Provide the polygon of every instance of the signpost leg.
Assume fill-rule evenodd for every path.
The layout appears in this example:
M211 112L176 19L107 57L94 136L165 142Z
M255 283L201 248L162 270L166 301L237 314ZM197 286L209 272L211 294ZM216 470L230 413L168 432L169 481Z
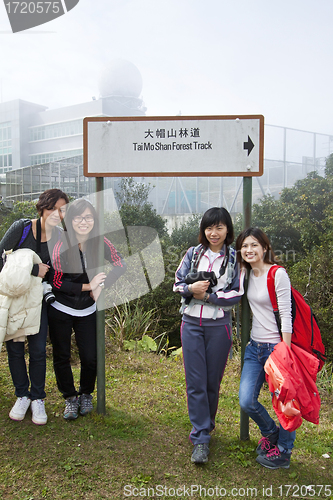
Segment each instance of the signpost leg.
M246 298L243 294L241 305L241 367L243 367L245 348L248 342L250 335L250 308ZM246 229L251 226L251 217L252 195L252 177L243 177L243 229ZM240 439L245 440L249 439L249 417L241 408L240 413ZM246 277L244 288L246 291L248 277Z
M104 297L104 293L102 293L99 298L98 303L98 308L96 314L97 347L97 413L101 414L105 414L105 318ZM98 267L102 270L104 262L104 191L103 193L104 185L104 178L100 177L96 177L96 210L99 215L100 234L101 242L99 246Z

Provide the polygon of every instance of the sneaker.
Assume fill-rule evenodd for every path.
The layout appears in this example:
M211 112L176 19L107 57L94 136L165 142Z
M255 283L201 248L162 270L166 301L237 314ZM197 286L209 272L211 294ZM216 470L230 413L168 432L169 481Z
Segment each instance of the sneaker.
M194 445L194 449L191 458L191 462L196 464L207 463L208 461L209 447L207 443L204 443L200 444Z
M277 469L282 468L287 469L290 467L290 463L291 453L287 453L281 452L277 446L276 446L265 455L259 455L256 459L256 461L266 468L273 469Z
M91 394L82 394L79 398L80 411L80 415L84 416L93 411L92 396Z
M39 399L31 401L31 405L32 417L32 422L36 424L37 425L45 425L47 422L47 415L45 411L45 407L44 400L40 399Z
M276 430L276 431L265 437L263 437L259 440L258 445L256 449L256 453L259 455L265 456L268 452L276 446L278 440L279 434L279 429Z
M79 398L76 396L71 396L73 397L69 397L65 400L66 404L63 416L66 420L73 420L77 418L78 417L79 403Z
M18 398L11 410L9 414L9 417L13 420L17 421L21 421L23 420L30 405L31 401L28 397L24 396L25 397Z

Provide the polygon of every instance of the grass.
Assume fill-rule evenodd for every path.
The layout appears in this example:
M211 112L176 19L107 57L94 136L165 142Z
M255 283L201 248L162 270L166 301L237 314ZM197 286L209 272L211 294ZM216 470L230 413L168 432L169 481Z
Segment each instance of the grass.
M303 485L332 485L333 434L332 393L322 393L321 419L319 427L304 421L298 432L290 469L273 471L263 468L255 462L255 447L260 436L256 427L250 421L250 441L239 441L239 419L238 390L240 370L237 354L228 364L222 384L219 409L216 421L216 429L212 434L210 460L206 466L195 466L189 461L192 447L187 438L191 427L188 419L183 366L182 361L146 353L135 354L112 350L112 346L107 345L106 368L106 394L107 412L105 416L95 413L67 423L62 417L63 402L56 387L50 354L47 360L47 397L46 404L49 420L47 426L36 426L31 422L30 410L23 422L13 422L8 417L8 411L15 400L4 350L0 355L0 444L1 448L0 479L0 500L91 500L137 498L159 498L163 499L188 498L219 498L226 496L233 498L268 498L278 499L290 497L333 499L327 487L307 492ZM265 388L262 398L269 408L269 392ZM79 368L76 360L74 372L77 379ZM322 454L328 454L332 458L324 458ZM291 485L289 493L284 485Z

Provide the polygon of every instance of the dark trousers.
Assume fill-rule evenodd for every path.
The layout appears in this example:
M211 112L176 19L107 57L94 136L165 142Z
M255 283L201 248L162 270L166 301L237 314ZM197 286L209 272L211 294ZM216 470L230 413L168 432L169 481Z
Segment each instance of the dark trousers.
M96 313L83 317L77 317L61 312L51 306L49 308L49 333L53 348L53 362L58 388L63 395L65 399L80 394L91 394L94 390L96 378L97 368L96 335ZM76 343L78 347L81 367L80 374L80 386L78 392L75 388L71 364L71 344L72 330L74 330Z
M6 341L9 368L15 389L15 395L20 398L26 396L33 400L45 398L46 354L46 346L48 319L47 314L47 307L43 300L42 307L40 329L37 334L27 336L29 356L29 377L25 359L25 342L15 342L12 340Z
M219 392L221 382L227 361L232 342L229 325L201 326L198 321L197 325L186 322L182 322L181 331L181 336L185 371L188 406L189 417L193 427L190 435L191 442L195 445L201 443L209 443L210 439L210 433L215 427L215 416L218 408Z

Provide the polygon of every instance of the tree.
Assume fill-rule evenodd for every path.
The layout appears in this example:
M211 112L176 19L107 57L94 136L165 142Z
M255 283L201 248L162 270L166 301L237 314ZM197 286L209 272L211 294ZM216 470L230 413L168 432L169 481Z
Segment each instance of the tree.
M125 177L120 180L119 189L115 192L115 196L118 206L121 210L122 205L128 205L137 207L141 207L148 203L148 197L150 193L153 188L149 182L147 185L143 183L134 181L133 177Z
M321 244L324 234L328 231L331 224L333 197L333 154L328 159L326 169L326 177L321 177L315 172L308 174L306 178L296 182L293 187L283 189L280 199L276 200L271 196L264 196L260 203L253 206L252 224L259 227L267 233L271 240L273 248L280 254L287 255L288 252L294 252L297 261L314 248Z
M133 178L122 178L119 185L119 189L115 193L115 197L117 201L119 209L119 213L124 227L129 226L143 226L155 228L160 238L167 236L166 221L159 215L148 200L149 194L152 188L150 184L146 185L140 182L136 182Z
M154 228L157 232L160 238L167 236L166 220L161 217L152 206L150 203L146 203L142 205L137 205L123 204L120 209L119 212L124 227L131 226L143 226L150 227Z
M329 155L326 160L325 171L325 176L328 177L333 177L333 153Z
M1 215L0 240L12 224L16 221L22 218L27 218L32 219L38 217L38 213L36 207L36 202L29 201L25 202L18 202L14 203L13 209L7 208L1 202Z
M333 361L333 338L331 332L333 301L333 249L331 244L325 244L315 249L299 262L297 263L288 271L293 285L304 296L306 300L311 306L316 316L321 332L322 338L329 361Z
M201 214L193 214L185 223L180 226L175 228L172 232L171 237L172 244L179 246L185 250L191 246L195 246L198 245L198 239L200 223L202 216Z
M296 253L302 253L303 249L300 232L296 226L291 223L292 217L292 207L280 200L276 200L271 196L265 196L259 205L254 205L252 219L253 217L253 225L261 228L269 237L272 244L273 248L278 256L282 255L287 256L290 251L294 251Z

